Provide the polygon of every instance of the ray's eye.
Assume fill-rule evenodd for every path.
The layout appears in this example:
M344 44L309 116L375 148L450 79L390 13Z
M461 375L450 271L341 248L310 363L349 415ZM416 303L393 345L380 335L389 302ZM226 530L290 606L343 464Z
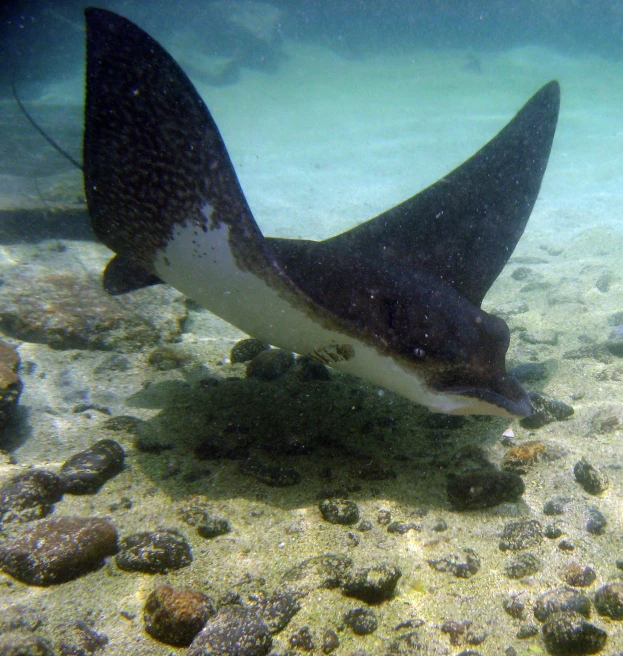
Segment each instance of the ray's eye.
M425 352L422 348L416 347L413 351L413 355L417 358L422 360L425 356Z

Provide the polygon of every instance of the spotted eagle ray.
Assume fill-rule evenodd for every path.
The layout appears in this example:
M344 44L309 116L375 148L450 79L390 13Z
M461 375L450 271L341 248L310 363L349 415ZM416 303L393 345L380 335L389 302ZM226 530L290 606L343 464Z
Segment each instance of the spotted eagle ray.
M108 10L87 8L87 69L83 165L86 196L93 229L99 239L116 254L106 268L103 284L110 293L124 293L162 280L249 335L292 352L308 355L341 371L358 376L440 413L527 416L533 410L525 389L506 371L505 357L509 344L509 329L503 320L480 309L483 298L505 265L522 234L537 197L548 160L558 117L560 90L556 80L544 85L494 138L458 168L418 194L359 226L321 242L264 237L253 217L216 124L190 80L168 52L134 23Z

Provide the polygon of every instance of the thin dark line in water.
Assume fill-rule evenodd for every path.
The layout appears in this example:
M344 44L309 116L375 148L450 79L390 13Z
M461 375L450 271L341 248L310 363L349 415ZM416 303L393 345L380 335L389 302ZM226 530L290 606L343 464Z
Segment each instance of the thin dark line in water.
M31 116L23 104L18 96L15 85L15 74L13 73L11 80L11 87L14 98L23 114L42 137L58 152L63 156L77 168L83 172L83 166L51 138L44 131L35 121Z

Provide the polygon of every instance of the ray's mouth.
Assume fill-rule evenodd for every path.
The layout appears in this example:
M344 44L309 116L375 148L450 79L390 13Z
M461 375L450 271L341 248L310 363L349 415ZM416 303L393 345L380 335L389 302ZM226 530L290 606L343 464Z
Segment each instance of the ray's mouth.
M508 413L519 418L525 418L533 413L533 407L528 394L516 378L509 376L505 376L500 382L499 387L503 389L499 391L489 388L465 386L450 387L443 390L446 394L458 395L473 398L495 406Z

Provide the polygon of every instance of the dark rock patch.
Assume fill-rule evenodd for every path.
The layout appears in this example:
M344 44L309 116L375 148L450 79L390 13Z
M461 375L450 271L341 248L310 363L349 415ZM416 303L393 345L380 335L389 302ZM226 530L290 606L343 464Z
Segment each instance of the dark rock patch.
M256 611L268 628L271 634L277 633L283 630L294 616L301 609L301 604L299 600L300 594L293 593L284 589L275 591L273 594L263 598L257 606Z
M340 644L339 638L335 632L335 631L328 629L323 633L322 646L322 652L327 655L332 653L339 648Z
M607 633L602 629L589 622L580 614L562 611L555 613L548 618L542 628L543 641L549 653L558 656L580 656L586 654L594 654L603 649L607 640Z
M607 350L614 355L619 357L623 357L623 325L618 325L614 327L605 343Z
M299 471L295 469L290 469L274 465L269 465L253 458L249 458L240 465L240 471L271 487L288 487L298 484L301 480L301 475Z
M230 360L232 364L244 363L253 359L258 356L263 352L269 350L271 346L253 338L249 338L247 339L242 339L235 343L230 352Z
M555 421L561 421L568 418L574 414L574 410L571 406L537 391L528 392L533 406L533 414L520 420L521 426L528 429L536 429Z
M78 577L101 566L104 558L117 553L117 532L111 522L100 518L62 517L42 520L28 524L0 544L0 566L4 571L20 581L31 585L46 586L65 582Z
M607 475L599 470L583 458L574 465L574 475L576 479L588 494L599 495L608 489L609 485L609 481Z
M499 545L500 550L505 551L517 551L527 549L540 544L543 539L542 524L537 520L524 520L526 521L512 522L505 525Z
M55 648L60 656L98 656L104 653L108 640L107 636L96 631L92 626L81 620L71 622L66 622L55 627L55 634L60 636L58 640L55 640Z
M318 556L312 557L291 568L282 576L281 584L285 589L297 594L306 595L316 589L331 589L341 586L348 572L352 566L352 560L345 556L337 554L325 554Z
M70 457L61 467L60 474L64 482L66 492L72 494L94 494L107 481L119 473L123 468L125 454L123 449L116 441L109 439L104 439L97 442L90 447Z
M282 376L290 370L294 363L294 357L292 353L279 349L270 349L262 352L247 363L246 368L247 377L267 381L272 381Z
M539 596L534 607L534 614L537 620L544 622L551 614L561 611L565 611L574 612L589 618L591 611L591 604L589 598L582 592L569 588L557 588L546 592Z
M594 600L597 611L600 615L609 617L614 620L623 620L623 583L618 582L614 582L602 586L596 591Z
M213 602L207 595L191 590L179 590L166 585L160 585L147 598L144 608L144 620L147 633L155 639L166 644L179 647L190 645L197 634L202 630L209 618L213 616L216 612Z
M61 500L64 492L64 484L62 479L52 472L44 470L33 470L18 474L7 481L0 489L0 523L18 522L20 523L43 518L53 510L53 504Z
M378 620L373 610L365 608L355 608L345 613L343 617L344 623L357 635L367 635L373 633L378 627Z
M402 574L399 568L393 565L386 564L373 567L354 570L347 573L342 586L342 591L345 595L353 597L370 604L375 604L391 598L394 594L397 583Z
M539 571L542 567L541 561L532 553L524 553L517 556L506 564L504 568L504 572L506 576L512 579L519 579L533 575Z
M607 520L603 513L598 509L594 507L589 507L588 510L589 519L587 520L586 527L586 531L594 535L604 535L607 524Z
M454 510L472 510L492 507L501 503L517 501L524 492L525 487L521 477L514 473L489 469L471 471L464 474L452 474L448 475L447 492L449 501Z
M222 609L213 617L209 620L205 627L194 639L187 652L187 656L264 656L269 653L272 645L272 638L264 622L251 612L239 606L229 606Z
M576 587L589 587L596 579L596 574L594 569L590 566L581 566L578 562L574 562L563 568L562 577L569 586Z
M197 525L197 532L203 539L211 539L231 532L231 527L229 521L225 519L206 517L201 523Z
M152 574L163 573L190 565L192 561L191 549L184 537L172 530L161 529L156 531L135 534L122 539L119 546L119 552L116 557L116 563L119 568L125 571L138 571Z
M474 551L470 548L463 548L465 557L455 554L450 554L442 559L432 560L427 560L427 562L435 571L442 572L449 572L458 578L465 579L470 578L479 571L481 564L480 560Z
M312 632L308 626L301 627L291 635L288 641L290 646L295 649L305 652L311 652L315 649L315 645Z
M55 652L51 643L43 637L34 633L22 631L15 631L0 635L0 656L56 656Z
M325 521L333 524L350 525L357 523L360 517L359 509L356 503L350 500L344 499L333 498L322 500L319 505L319 509Z

